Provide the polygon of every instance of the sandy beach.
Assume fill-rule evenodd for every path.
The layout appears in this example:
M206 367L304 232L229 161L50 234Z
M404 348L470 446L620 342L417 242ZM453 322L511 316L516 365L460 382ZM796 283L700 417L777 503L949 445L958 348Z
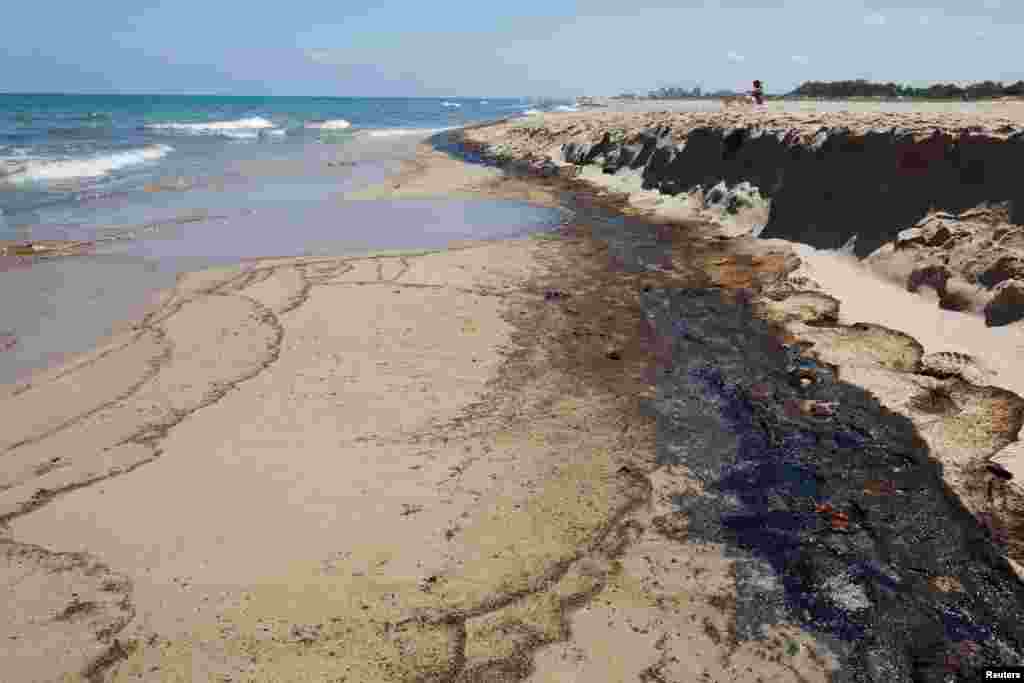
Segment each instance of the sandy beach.
M684 671L744 670L771 645L745 645L724 663L718 655L729 626L727 587L720 583L728 562L716 547L677 548L650 531L637 537L635 514L648 519L669 513L668 490L680 477L664 471L660 503L645 473L655 469L650 420L636 414L637 398L645 392L640 354L631 355L628 301L603 302L599 344L582 344L568 333L575 319L545 299L547 287L573 292L581 309L622 293L601 288L585 297L585 254L567 254L556 240L525 240L460 246L447 251L360 258L276 259L184 276L156 310L123 336L84 358L11 389L4 401L6 463L2 500L5 601L17 607L3 627L3 658L19 680L306 680L519 679L535 647L560 640L577 608L587 605L576 629L590 637L573 648L573 675L625 680L699 641L707 651L680 661ZM443 165L413 181L432 192L456 190L475 179ZM824 680L827 659L811 646L777 670L804 669L808 678ZM532 680L563 680L565 659L552 650ZM680 562L694 570L651 592L645 585ZM667 619L674 624L672 647L649 626ZM633 643L626 657L606 645L625 636ZM657 551L657 566L641 561ZM642 542L624 556L627 542Z
M711 223L660 224L654 214L581 178L535 178L473 165L425 144L395 177L341 200L476 196L556 207L572 193L575 213L559 231L515 240L455 243L447 249L359 256L262 259L183 275L146 317L86 356L2 390L4 478L0 483L0 585L12 616L0 625L0 658L17 681L532 681L838 681L851 660L877 680L943 666L970 667L1004 649L1013 660L1023 591L1005 558L1019 556L1020 542L993 552L982 527L943 491L943 475L973 514L986 502L978 464L1016 439L1024 409L1004 347L967 329L948 346L937 338L944 324L904 298L883 317L868 297L896 296L836 255L803 252L791 242L730 235ZM816 492L778 493L737 456L745 428L783 443L795 433L822 469ZM783 561L738 545L724 520L754 511L760 530L781 510L816 524ZM917 374L922 355L944 349L977 354L1005 380L996 388ZM987 636L923 634L943 608L987 625ZM905 623L879 616L877 630L852 645L835 624L861 624L869 609L911 615ZM865 554L910 597L895 599L850 569ZM960 410L929 410L908 399L945 386ZM523 138L497 126L465 132L478 145ZM802 567L805 619L789 604L797 555ZM599 119L570 114L551 116L558 125L601 127ZM792 369L783 360L811 339L815 348ZM878 466L869 441L888 457L925 453ZM906 491L913 491L912 521L897 514ZM550 134L530 149L555 150L565 140ZM935 657L900 648L916 635ZM934 461L952 465L966 454L962 469L936 473ZM856 431L858 447L826 446ZM727 473L754 482L730 489Z

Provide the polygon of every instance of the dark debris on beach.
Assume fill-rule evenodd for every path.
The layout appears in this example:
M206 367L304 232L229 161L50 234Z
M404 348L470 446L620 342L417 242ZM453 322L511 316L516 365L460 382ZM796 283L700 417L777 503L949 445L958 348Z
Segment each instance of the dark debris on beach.
M762 627L785 621L799 623L835 653L841 663L832 680L851 683L977 681L982 667L1024 664L1024 588L1005 558L1000 537L973 517L944 483L940 467L910 420L883 408L869 392L840 380L834 368L804 356L799 345L783 346L770 324L754 316L749 302L718 286L667 289L647 286L639 293L651 336L658 347L657 396L646 404L656 419L659 463L685 466L703 485L704 494L675 497L679 512L687 514L690 539L725 544L736 563L736 635L743 640L760 637ZM671 245L659 237L659 226L583 203L571 206L621 272L646 272L669 260ZM458 155L459 136L446 135L437 147Z
M660 378L658 398L651 404L659 423L659 459L686 466L704 485L706 496L677 498L679 509L689 514L691 537L729 545L737 560L737 632L743 637L756 637L762 625L792 618L820 635L846 662L836 681L970 681L982 666L1024 664L1024 591L990 533L976 522L945 487L940 470L908 419L884 410L870 394L822 370L812 385L799 389L786 382L793 369L785 354L771 352L769 328L713 289L648 293L644 302L660 334L672 337L674 367ZM834 418L783 415L777 402L754 401L748 390L753 376L776 385L784 397L827 401L838 406ZM685 321L689 336L678 335L679 321ZM944 582L956 590L936 588Z

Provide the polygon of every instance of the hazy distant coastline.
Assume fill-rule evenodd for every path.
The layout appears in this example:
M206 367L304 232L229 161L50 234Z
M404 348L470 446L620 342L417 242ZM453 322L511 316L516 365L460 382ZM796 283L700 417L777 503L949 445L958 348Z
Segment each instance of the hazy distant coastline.
M881 83L858 79L854 80L820 81L806 81L792 91L785 93L766 94L766 98L771 100L842 99L877 101L896 100L949 100L953 101L970 100L988 100L1006 98L1024 98L1024 79L1010 84L994 81L975 82L962 87L951 83L940 83L919 87L891 82ZM678 87L664 87L650 91L644 96L626 92L610 98L627 100L642 99L660 100L671 99L713 99L738 95L742 93L726 89L704 92L700 86L689 89Z

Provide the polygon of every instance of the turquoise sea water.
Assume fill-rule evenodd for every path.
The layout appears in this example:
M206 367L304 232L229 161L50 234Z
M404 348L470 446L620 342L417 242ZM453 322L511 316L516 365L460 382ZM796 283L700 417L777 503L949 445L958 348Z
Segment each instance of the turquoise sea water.
M71 232L96 219L95 213L75 209L115 198L122 200L158 182L181 190L225 177L235 162L301 157L309 146L347 144L363 136L411 135L520 114L534 105L524 100L462 98L444 99L273 97L43 95L0 94L0 239L61 238L61 228Z

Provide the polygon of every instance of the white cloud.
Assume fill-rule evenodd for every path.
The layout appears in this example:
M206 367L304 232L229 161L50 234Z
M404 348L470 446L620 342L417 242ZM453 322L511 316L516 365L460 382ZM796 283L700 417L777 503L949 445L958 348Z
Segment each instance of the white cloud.
M930 17L927 15L923 15L919 17L919 23L922 25L928 25L930 22Z
M871 25L876 25L880 26L886 24L886 17L879 13L874 13L865 17L865 23Z
M744 61L744 57L741 55L733 51L729 51L727 54L727 59L732 62L739 63Z
M976 31L974 34L975 39L980 40L982 40L986 38L986 36L985 32L981 31Z
M335 62L336 58L335 51L328 49L308 49L304 51L305 56L310 60L317 63L326 64L330 64Z
M995 10L1000 9L1002 4L1000 0L983 0L982 4L985 9L991 10Z
M805 65L809 64L809 58L806 56L799 55L795 55L791 57L792 61L798 64Z

